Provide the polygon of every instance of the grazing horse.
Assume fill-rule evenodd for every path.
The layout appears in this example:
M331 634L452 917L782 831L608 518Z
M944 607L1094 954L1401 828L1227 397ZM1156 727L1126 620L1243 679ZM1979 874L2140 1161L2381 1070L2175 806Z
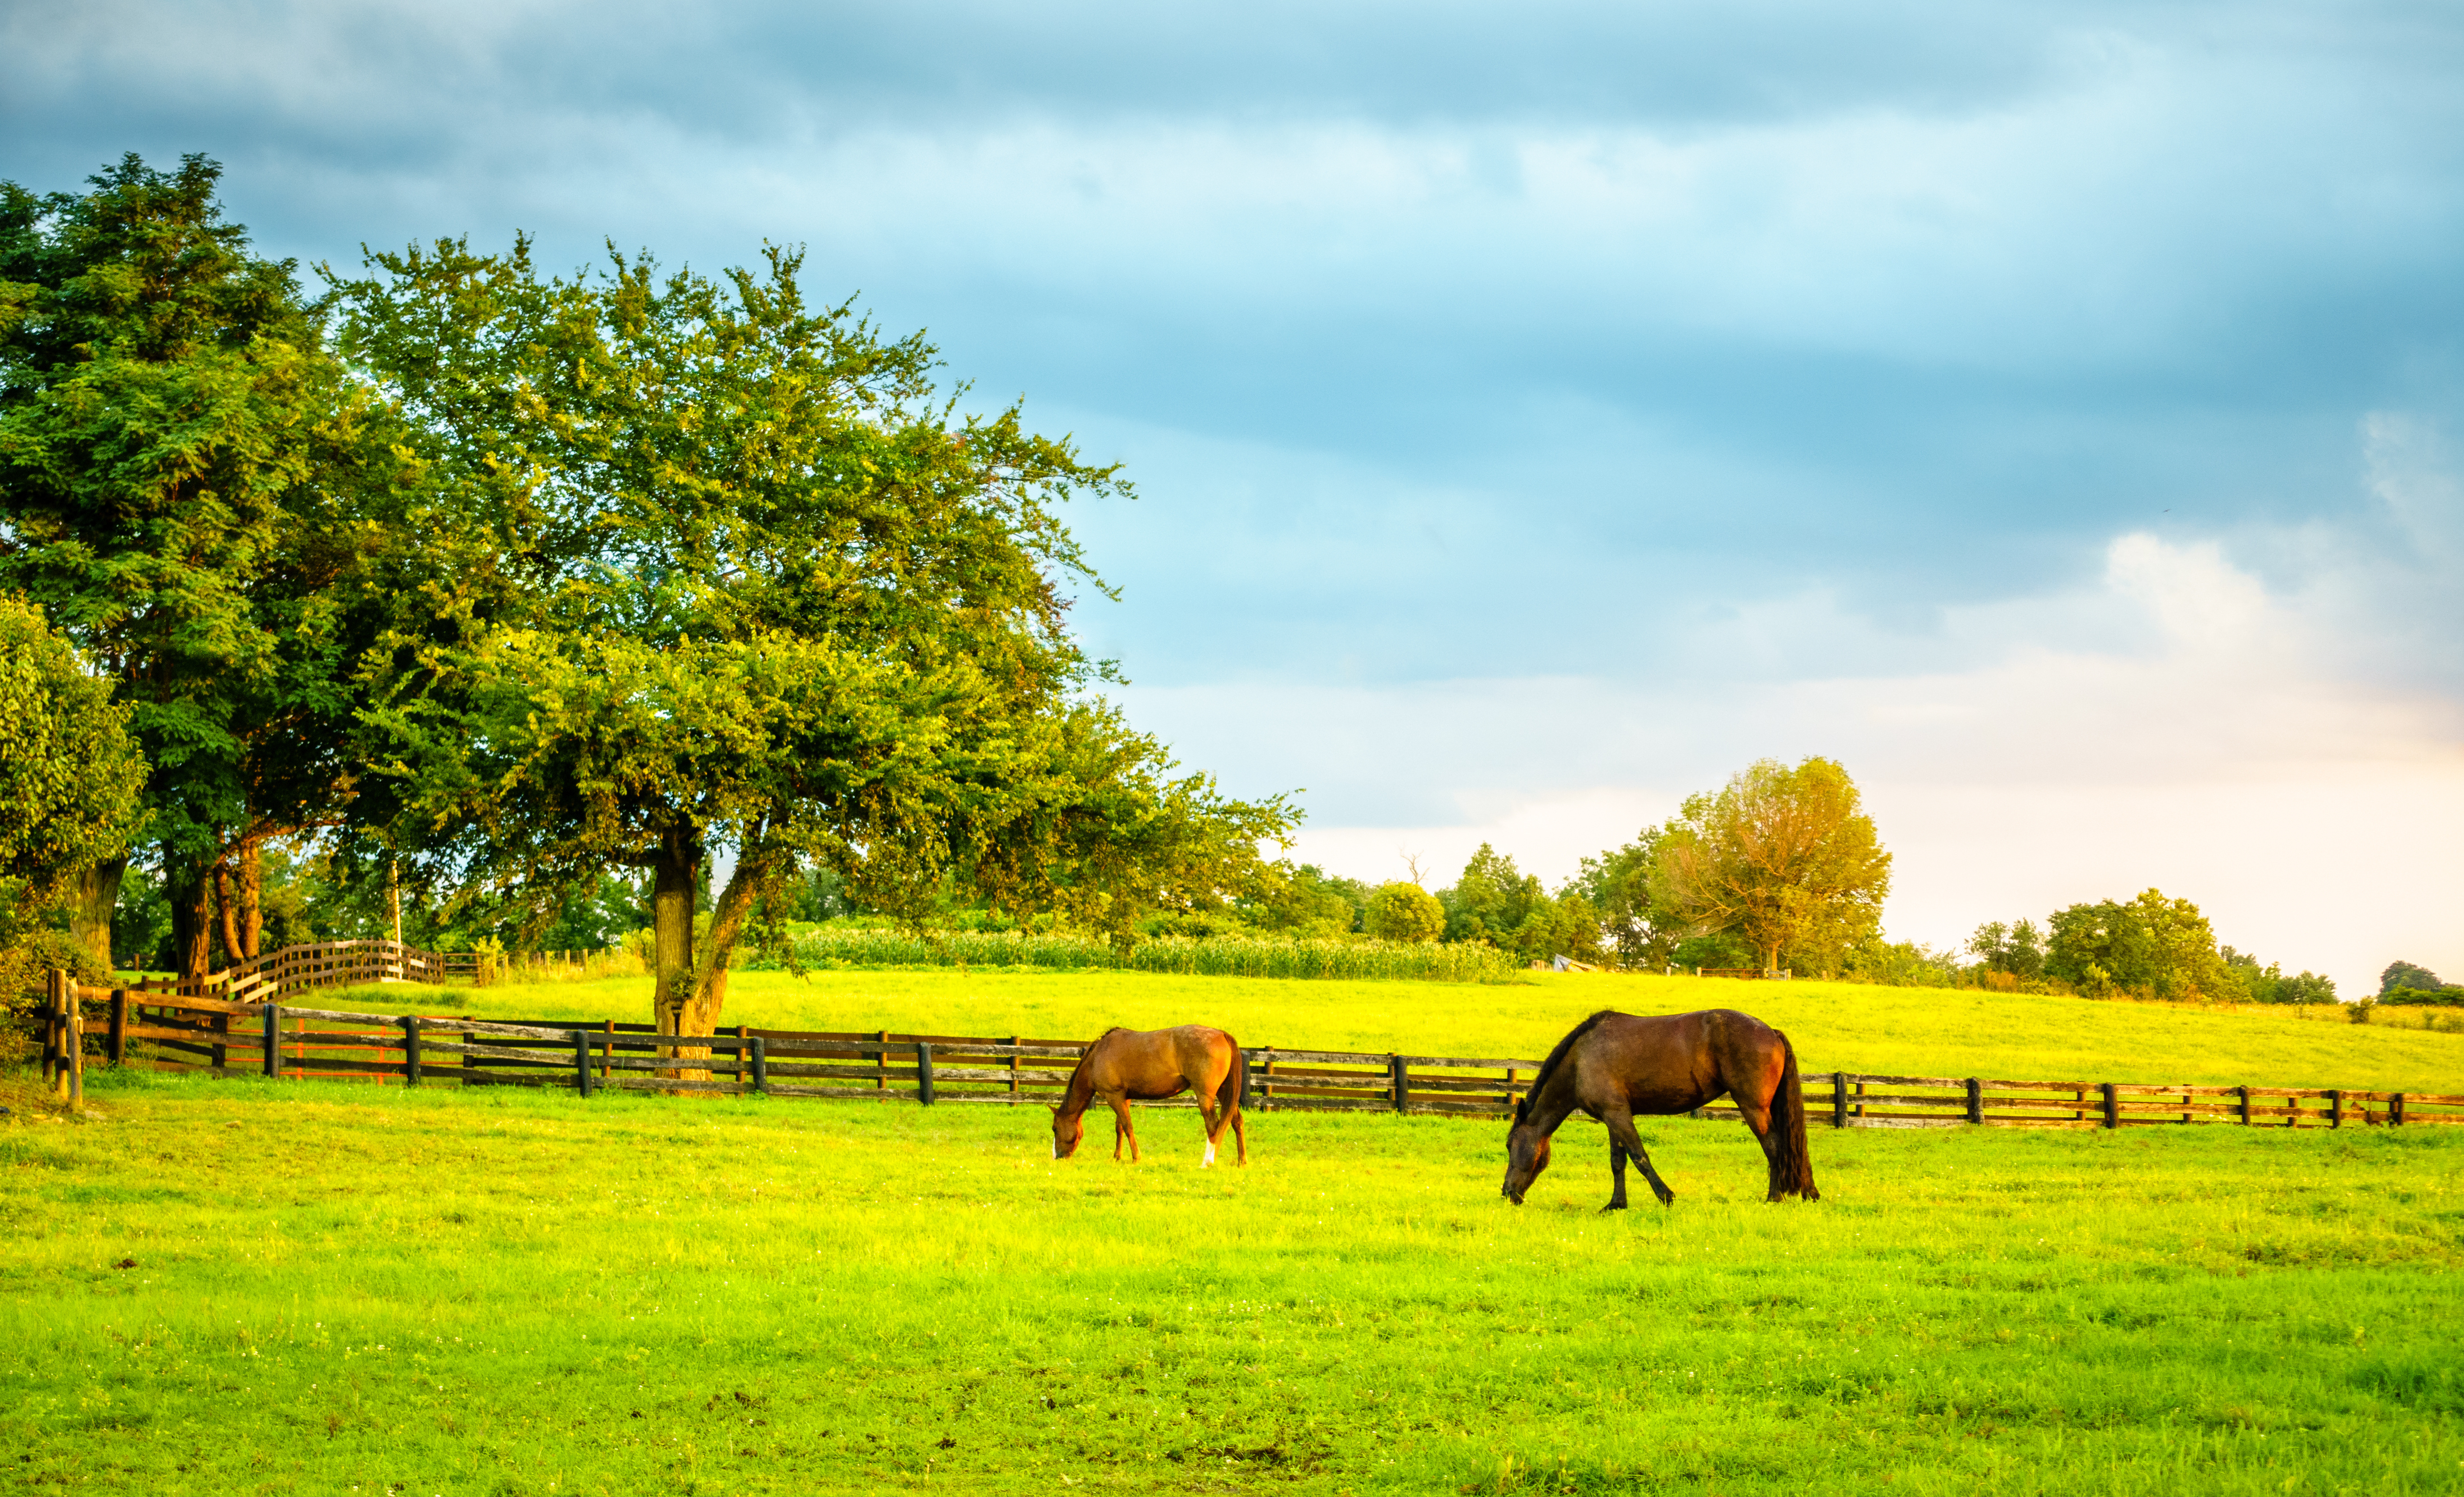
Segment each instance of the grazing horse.
M1240 1112L1241 1053L1237 1041L1220 1029L1195 1024L1153 1031L1111 1028L1087 1048L1070 1076L1065 1099L1053 1109L1053 1158L1068 1158L1083 1136L1083 1114L1098 1096L1111 1106L1115 1118L1115 1160L1126 1137L1133 1164L1139 1157L1129 1104L1133 1100L1161 1100L1193 1090L1204 1126L1206 1141L1201 1169L1215 1162L1218 1142L1228 1125L1236 1139L1239 1163L1245 1165L1245 1139Z
M1793 1047L1784 1035L1745 1013L1722 1009L1646 1019L1603 1010L1585 1020L1560 1041L1536 1073L1528 1094L1517 1104L1503 1194L1517 1205L1550 1160L1552 1134L1573 1112L1581 1111L1607 1125L1615 1191L1604 1211L1626 1208L1625 1165L1630 1156L1664 1206L1675 1197L1652 1166L1634 1125L1634 1116L1687 1112L1726 1094L1732 1095L1769 1160L1769 1201L1793 1194L1818 1200L1808 1151L1805 1112Z

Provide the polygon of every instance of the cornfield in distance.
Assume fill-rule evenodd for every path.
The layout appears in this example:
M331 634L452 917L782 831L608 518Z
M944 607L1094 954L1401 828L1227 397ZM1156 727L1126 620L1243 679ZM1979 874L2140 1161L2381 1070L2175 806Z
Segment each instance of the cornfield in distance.
M1519 970L1507 956L1485 945L1308 939L1284 941L1229 937L1161 937L1141 941L1123 960L1105 939L1081 936L962 932L922 936L899 931L856 929L815 932L798 936L794 944L799 962L816 966L834 963L863 966L988 966L1139 971L1174 975L1353 980L1372 980L1495 982L1510 980Z

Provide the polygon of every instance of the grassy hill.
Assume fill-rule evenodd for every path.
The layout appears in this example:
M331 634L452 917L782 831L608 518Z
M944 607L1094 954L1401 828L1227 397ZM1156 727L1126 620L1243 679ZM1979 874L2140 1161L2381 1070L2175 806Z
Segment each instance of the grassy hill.
M1246 1045L1538 1058L1577 1020L1599 1007L1647 1014L1728 1006L1754 1014L1790 1034L1804 1069L2037 1079L2307 1086L2464 1093L2464 1033L2349 1024L2342 1010L2217 1009L1958 990L1639 976L1537 973L1507 986L1389 981L1301 981L1142 974L932 968L735 974L726 1020L759 1026L1087 1038L1113 1023L1138 1028L1199 1021L1228 1029ZM638 977L471 990L461 1010L474 1016L636 1021L648 1015L648 980ZM336 1006L414 1007L391 991L355 990Z

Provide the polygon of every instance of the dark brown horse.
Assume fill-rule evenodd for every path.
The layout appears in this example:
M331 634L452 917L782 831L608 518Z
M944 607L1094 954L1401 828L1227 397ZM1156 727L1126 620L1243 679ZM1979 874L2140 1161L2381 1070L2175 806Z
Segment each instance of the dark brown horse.
M1115 1119L1115 1160L1126 1138L1133 1163L1139 1158L1129 1105L1132 1100L1161 1100L1193 1090L1204 1126L1206 1143L1200 1168L1213 1164L1222 1132L1228 1125L1236 1139L1239 1163L1245 1165L1245 1138L1240 1114L1241 1051L1237 1042L1222 1030L1193 1024L1149 1032L1112 1027L1088 1047L1071 1074L1065 1099L1053 1109L1053 1158L1069 1158L1083 1137L1083 1114L1098 1096L1111 1106Z
M1534 1076L1529 1092L1517 1104L1503 1194L1517 1204L1550 1160L1552 1134L1571 1113L1580 1110L1607 1125L1615 1191L1604 1211L1626 1208L1625 1165L1630 1156L1664 1206L1675 1197L1649 1161L1634 1124L1634 1116L1684 1113L1726 1095L1731 1095L1769 1159L1769 1201L1793 1194L1818 1200L1808 1151L1805 1112L1793 1050L1784 1034L1743 1013L1722 1009L1647 1019L1606 1011L1592 1015L1562 1039Z

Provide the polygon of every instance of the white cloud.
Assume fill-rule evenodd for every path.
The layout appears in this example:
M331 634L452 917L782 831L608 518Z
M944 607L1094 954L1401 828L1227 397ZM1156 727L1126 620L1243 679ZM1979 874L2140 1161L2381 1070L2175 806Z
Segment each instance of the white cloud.
M2373 991L2379 968L2399 957L2464 974L2464 705L2442 693L2350 682L2334 673L2350 577L2329 574L2296 595L2275 598L2211 543L2180 543L2136 533L2113 540L2102 579L2081 594L1951 611L1946 646L1984 657L1955 670L1737 683L1526 678L1378 687L1238 685L1132 692L1133 711L1199 763L1241 766L1239 789L1314 784L1330 811L1301 835L1296 854L1365 879L1396 876L1399 851L1424 852L1442 882L1485 840L1552 881L1755 758L1836 757L1857 776L1897 862L1888 926L1899 936L1953 945L1977 924L2156 887L2201 903L2226 942L2334 976L2347 993ZM1689 641L1684 658L1715 661L1727 642L1759 638L1763 624L1750 609ZM1778 604L1793 637L1817 628L1818 600ZM1396 794L1397 785L1446 787L1441 803ZM2123 648L2079 648L2082 622Z

